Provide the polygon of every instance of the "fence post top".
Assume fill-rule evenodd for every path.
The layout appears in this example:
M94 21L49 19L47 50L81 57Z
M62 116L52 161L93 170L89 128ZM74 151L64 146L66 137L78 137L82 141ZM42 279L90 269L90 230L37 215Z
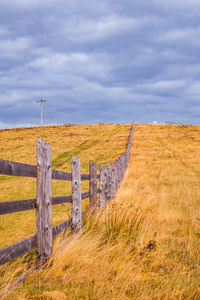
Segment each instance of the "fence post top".
M71 155L72 162L75 163L76 161L80 161L80 159L73 155Z
M42 144L51 148L52 147L51 144L49 144L41 139L37 138L37 144Z

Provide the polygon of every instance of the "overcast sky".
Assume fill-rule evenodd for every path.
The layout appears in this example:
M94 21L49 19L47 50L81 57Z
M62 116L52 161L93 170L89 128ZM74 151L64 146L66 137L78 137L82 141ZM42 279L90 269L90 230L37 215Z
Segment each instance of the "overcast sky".
M167 121L181 123L200 124L200 0L192 0L85 0L0 0L0 128L5 128L40 124L40 104L34 101L43 97L48 101L44 106L44 124L89 123L129 123L133 121L149 123L153 121L163 122Z

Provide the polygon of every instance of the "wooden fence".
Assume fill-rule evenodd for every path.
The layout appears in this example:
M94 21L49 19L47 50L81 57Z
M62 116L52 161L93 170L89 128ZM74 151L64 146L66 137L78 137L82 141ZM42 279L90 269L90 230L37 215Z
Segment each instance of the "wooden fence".
M81 174L80 167L81 167L80 160L76 157L72 155L71 164L72 172L68 173L52 169L51 152L51 146L40 139L37 140L37 166L36 166L0 159L0 174L7 175L16 176L33 177L37 178L37 193L36 198L23 200L0 202L0 215L3 215L27 210L36 209L36 235L24 239L16 243L0 249L0 266L26 253L36 247L37 251L37 266L39 267L47 261L52 254L53 242L53 238L66 229L71 226L73 232L77 232L82 226L82 200L89 197L89 209L91 213L96 210L98 206L103 207L106 201L111 201L123 179L129 161L134 125L132 126L128 144L126 150L123 154L104 169L104 165L100 164L100 174L97 174L97 164L91 161L89 163L89 174ZM72 203L72 214L70 219L56 226L52 226L52 205L57 205L63 203ZM52 197L51 192L52 180L72 181L72 195L66 196ZM81 181L89 180L89 191L81 194ZM99 177L99 189L96 183ZM97 201L97 194L99 194L99 201Z

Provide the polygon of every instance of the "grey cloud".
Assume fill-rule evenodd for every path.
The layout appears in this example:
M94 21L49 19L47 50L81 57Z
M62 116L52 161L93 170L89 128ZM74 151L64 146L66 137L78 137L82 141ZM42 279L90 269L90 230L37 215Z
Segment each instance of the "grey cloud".
M19 37L20 38L12 39L5 39L1 40L0 45L1 58L6 59L4 58L11 59L17 59L25 53L25 51L31 47L31 40L27 38Z
M102 17L98 19L88 19L90 20L83 19L78 21L73 19L71 22L67 22L64 27L63 34L71 41L78 43L84 42L99 41L107 39L111 37L112 38L117 35L120 35L128 32L137 30L140 25L140 21L136 19L127 17L122 17L118 15L109 15L111 16Z

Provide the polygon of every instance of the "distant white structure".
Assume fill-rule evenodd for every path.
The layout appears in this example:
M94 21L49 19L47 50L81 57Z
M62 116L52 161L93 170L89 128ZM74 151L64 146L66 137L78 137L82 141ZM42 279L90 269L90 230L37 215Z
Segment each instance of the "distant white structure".
M151 122L154 124L158 124L158 122L156 121Z

